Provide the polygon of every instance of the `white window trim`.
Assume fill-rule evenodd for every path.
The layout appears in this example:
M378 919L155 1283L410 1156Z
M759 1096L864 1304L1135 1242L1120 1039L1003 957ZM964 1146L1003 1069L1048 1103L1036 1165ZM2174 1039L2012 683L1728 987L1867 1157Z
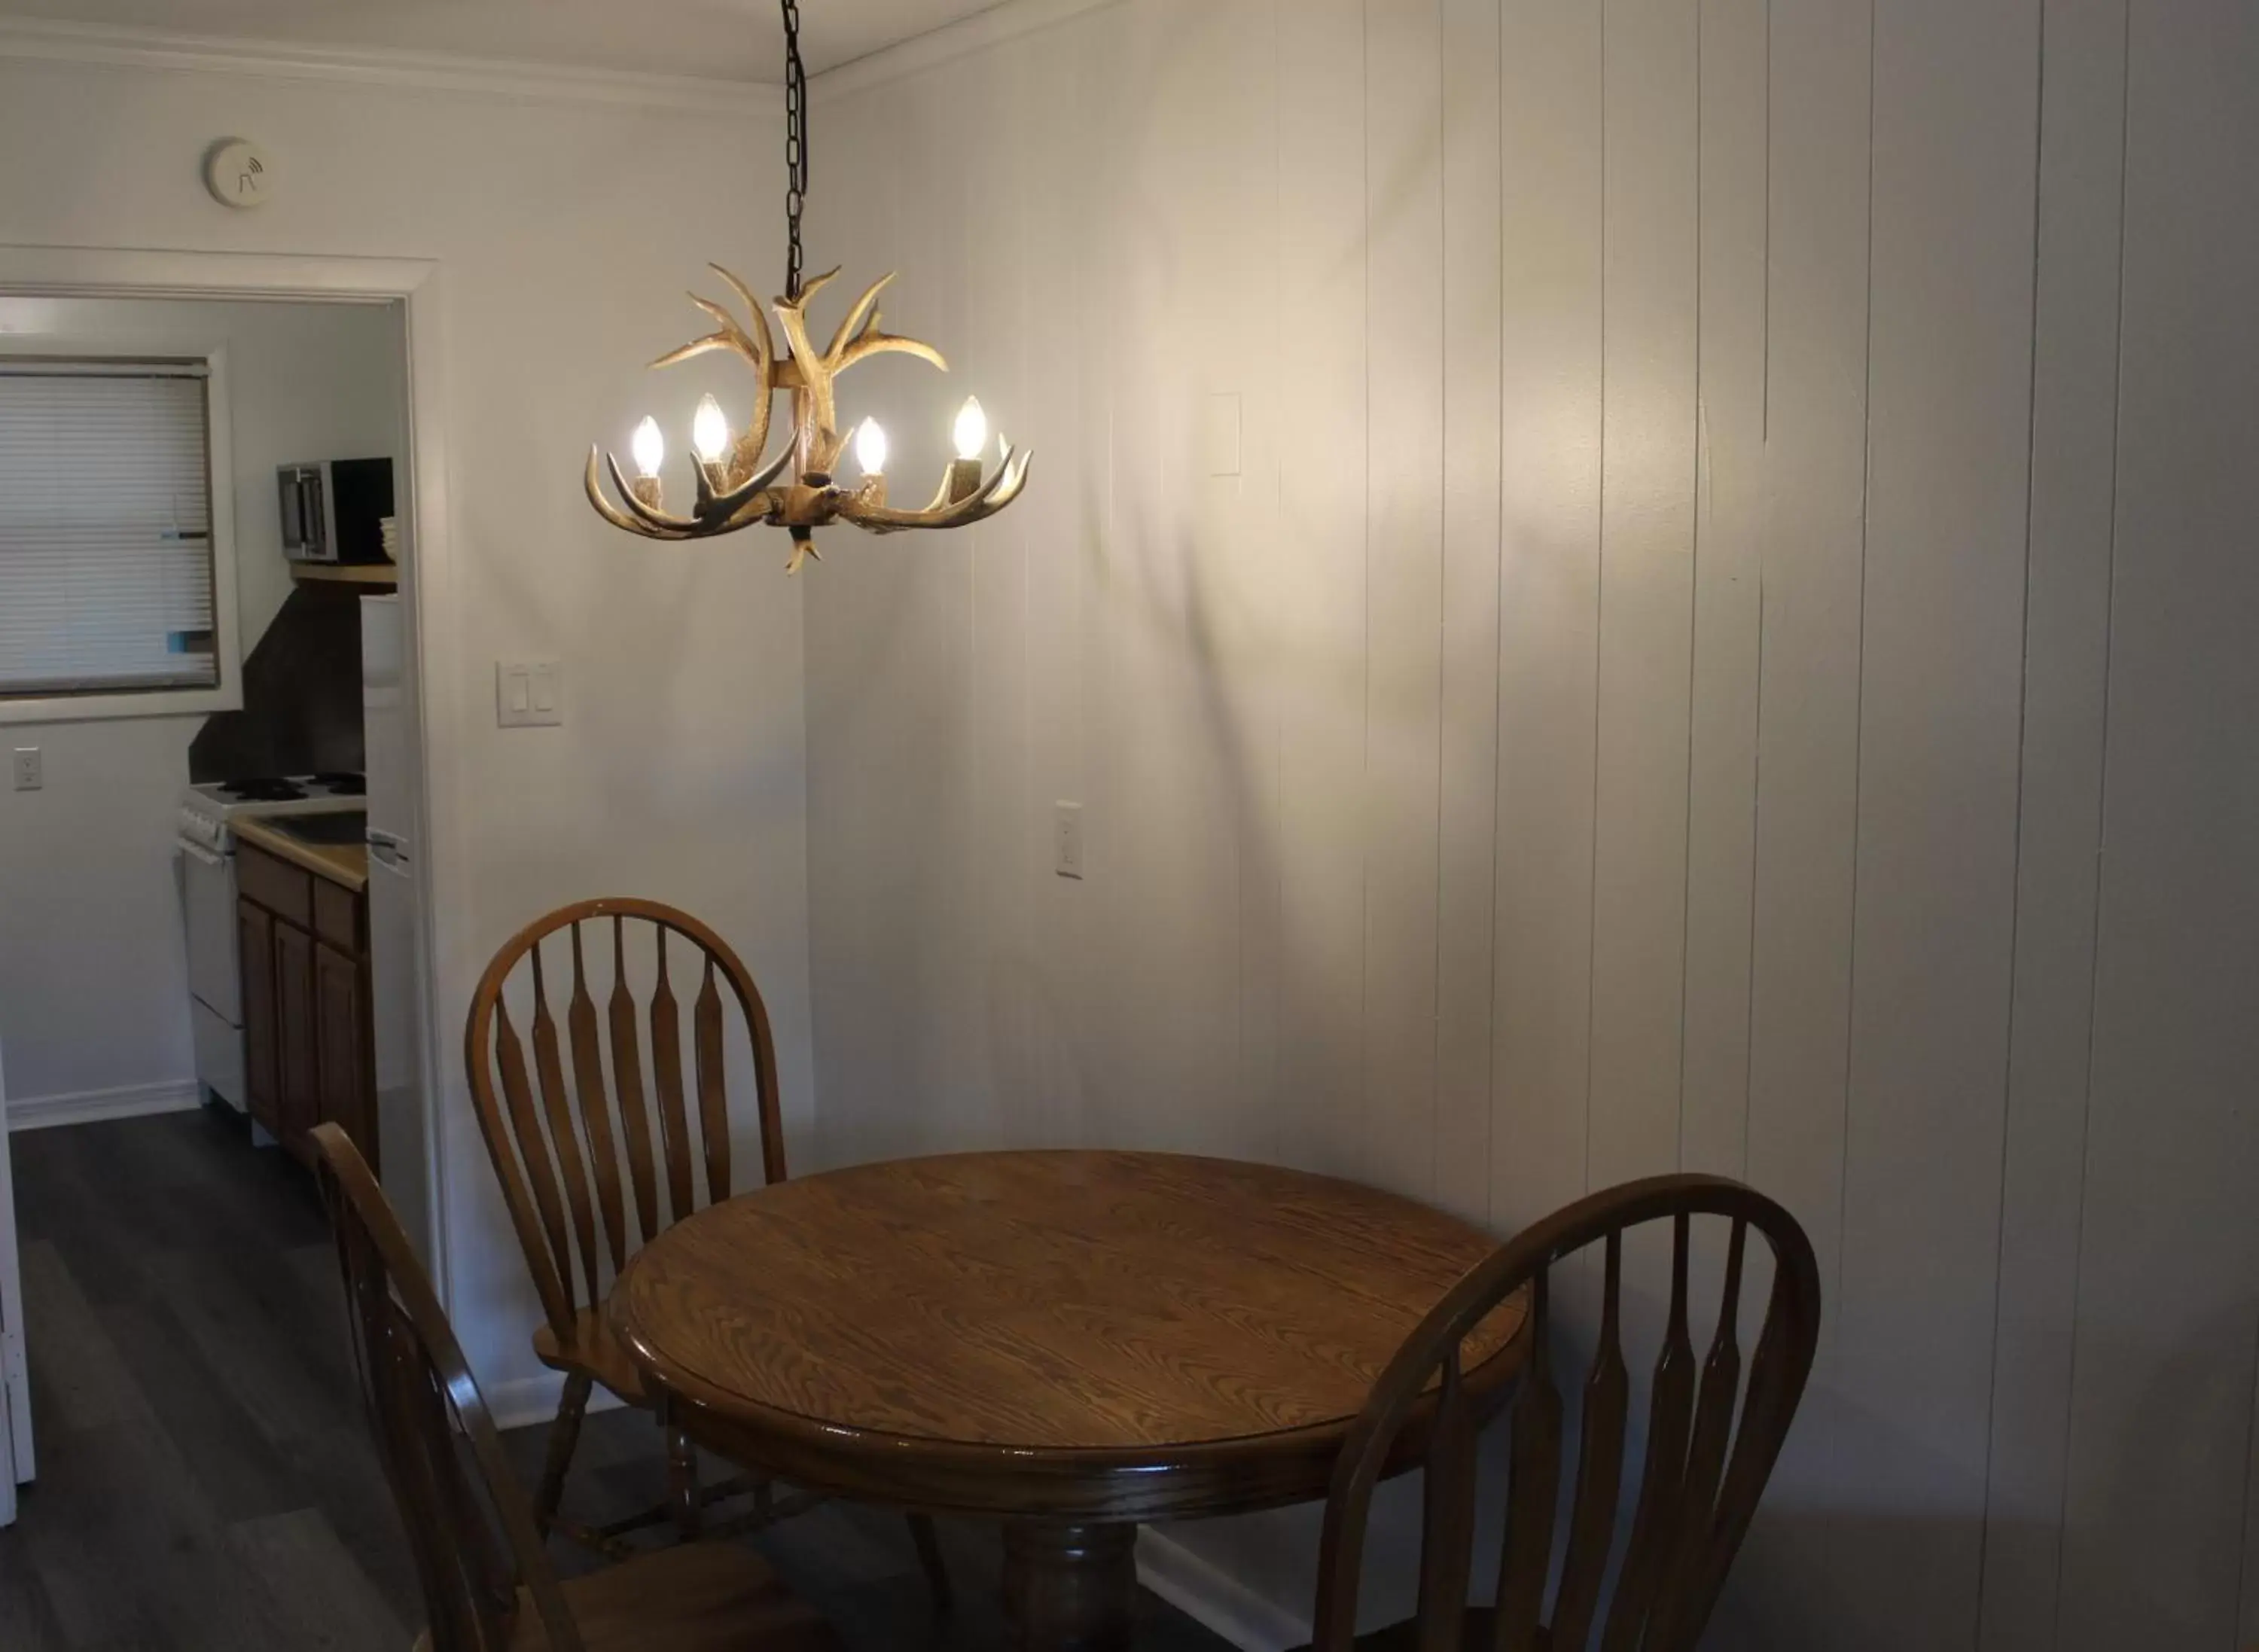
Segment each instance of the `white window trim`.
M175 360L203 363L206 372L209 485L210 502L215 652L219 683L211 688L166 689L38 698L0 698L0 726L61 723L102 720L202 716L243 708L230 382L225 348L161 350L111 340L96 342L29 336L0 338L0 356L37 356L82 360Z

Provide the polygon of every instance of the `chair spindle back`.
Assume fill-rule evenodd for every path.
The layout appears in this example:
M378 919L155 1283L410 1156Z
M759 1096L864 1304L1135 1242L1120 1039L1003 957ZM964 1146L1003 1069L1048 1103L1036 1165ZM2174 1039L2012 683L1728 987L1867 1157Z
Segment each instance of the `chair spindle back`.
M1380 1378L1343 1449L1326 1507L1313 1652L1349 1652L1354 1638L1361 1562L1372 1494L1408 1426L1423 1422L1424 1509L1416 1626L1417 1652L1460 1652L1467 1635L1475 1529L1477 1405L1464 1383L1460 1355L1464 1336L1513 1293L1529 1287L1528 1360L1510 1398L1507 1521L1491 1626L1497 1652L1691 1652L1702 1632L1778 1456L1807 1378L1817 1343L1821 1287L1809 1240L1780 1205L1735 1181L1682 1174L1637 1181L1593 1194L1525 1230L1462 1278L1413 1333ZM1602 1587L1618 1548L1629 1389L1622 1339L1623 1240L1628 1230L1668 1221L1672 1233L1669 1303L1652 1381L1643 1471L1604 1620ZM1602 1248L1601 1306L1595 1350L1582 1392L1582 1422L1564 1544L1559 1542L1564 1405L1553 1372L1553 1267L1596 1244ZM1688 1326L1690 1250L1695 1217L1729 1221L1716 1333L1698 1372ZM1772 1284L1743 1395L1739 1303L1751 1228L1771 1248ZM1548 1616L1546 1595L1557 1547L1563 1553Z
M466 1058L478 1121L546 1315L560 1339L570 1337L578 1310L601 1303L608 1279L661 1229L732 1192L723 985L737 1005L752 1055L765 1180L786 1177L775 1051L765 1004L746 967L721 937L689 914L651 901L618 898L585 901L552 913L522 930L495 955L476 987L466 1032ZM544 942L567 931L569 972L560 1036ZM508 1000L521 964L530 977L531 1063ZM686 1087L683 1017L674 986L687 951L696 985L688 1022L690 1086ZM609 984L601 1022L590 983L589 954L609 963ZM638 979L648 979L648 1004L638 1005Z
M505 1652L521 1610L521 1586L531 1599L554 1652L582 1652L582 1642L533 1527L531 1509L507 1466L498 1433L454 1335L390 1206L352 1140L331 1123L313 1130L323 1189L333 1225L347 1297L356 1366L381 1461L406 1530L425 1601L431 1652Z

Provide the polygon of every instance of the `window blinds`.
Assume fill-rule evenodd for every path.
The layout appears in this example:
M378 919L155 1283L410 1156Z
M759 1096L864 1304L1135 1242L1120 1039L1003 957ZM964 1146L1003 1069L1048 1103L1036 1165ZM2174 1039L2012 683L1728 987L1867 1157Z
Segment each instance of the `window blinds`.
M142 361L0 362L0 698L217 686L206 382L202 365Z

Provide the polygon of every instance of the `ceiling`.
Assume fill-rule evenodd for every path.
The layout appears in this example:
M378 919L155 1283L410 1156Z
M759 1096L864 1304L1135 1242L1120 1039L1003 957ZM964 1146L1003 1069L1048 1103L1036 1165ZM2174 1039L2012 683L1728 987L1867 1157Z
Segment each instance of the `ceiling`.
M781 80L781 33L777 0L0 0L0 16L324 48L375 48L531 63L772 82ZM802 39L809 73L821 72L991 7L997 0L802 0Z

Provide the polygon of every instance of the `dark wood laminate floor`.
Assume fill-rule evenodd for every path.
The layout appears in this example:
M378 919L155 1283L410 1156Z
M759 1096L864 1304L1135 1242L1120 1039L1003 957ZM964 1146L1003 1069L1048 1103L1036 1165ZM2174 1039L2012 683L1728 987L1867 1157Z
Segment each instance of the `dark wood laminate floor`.
M222 1114L190 1114L27 1133L12 1138L39 1478L25 1493L17 1527L0 1531L0 1652L403 1652L419 1625L416 1585L395 1513L363 1425L351 1373L333 1253L311 1179L276 1153L253 1150L240 1122ZM835 1503L761 1536L758 1544L802 1591L828 1611L855 1652L973 1651L1006 1644L996 1595L998 1547L993 1528L969 1521L942 1524L960 1605L947 1620L936 1621L901 1520ZM642 1415L616 1411L590 1420L568 1496L576 1513L602 1520L656 1501L664 1482L654 1427ZM1140 1652L1219 1652L1226 1644L1152 1596L1141 1597ZM540 1463L539 1429L511 1435L511 1454L529 1484Z

